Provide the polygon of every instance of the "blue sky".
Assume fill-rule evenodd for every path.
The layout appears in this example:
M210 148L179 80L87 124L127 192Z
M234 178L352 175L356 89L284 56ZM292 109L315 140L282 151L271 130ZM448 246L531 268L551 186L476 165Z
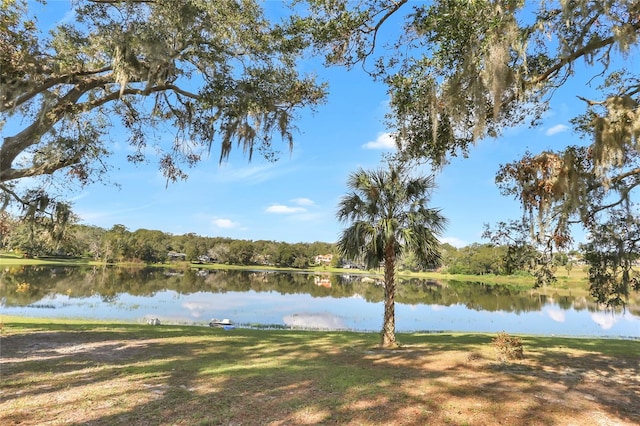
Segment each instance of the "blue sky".
M216 145L209 159L190 171L189 180L168 185L154 165L134 166L122 160L129 152L125 141L115 147L113 161L119 168L110 176L121 188L110 185L93 185L74 195L74 209L85 223L108 228L115 224L123 224L132 231L139 228L158 229L176 234L192 232L202 235L231 237L238 239L286 241L290 242L335 241L342 228L335 218L337 204L346 191L347 176L359 167L379 167L382 154L393 149L382 122L388 98L384 86L372 83L362 72L339 69L326 70L318 69L318 73L330 82L330 98L315 114L304 113L298 123L300 131L296 136L293 152L289 154L287 145L282 143L280 160L272 164L256 156L251 162L237 150L225 164L219 165ZM441 240L459 246L481 241L482 224L517 218L521 213L518 201L500 195L493 181L499 165L516 159L528 149L549 148L567 143L567 138L574 139L568 130L569 106L561 102L538 129L519 128L508 130L503 138L483 140L473 149L468 158L455 158L437 178L437 186L430 206L440 208L450 222Z
M293 151L290 155L286 143L275 146L282 152L279 161L270 164L256 155L251 162L237 149L225 164L218 165L219 146L214 144L211 157L189 171L189 180L167 185L152 157L147 165L135 166L124 161L129 152L125 135L120 142L117 131L112 134L114 155L107 161L114 167L109 179L116 184L93 184L68 194L82 223L107 228L120 223L132 231L140 228L161 230L175 234L190 233L253 240L270 240L291 242L336 241L342 228L335 218L337 204L346 191L347 176L359 167L379 167L382 154L392 150L383 122L388 96L384 85L375 83L357 67L352 72L339 68L328 69L308 63L305 71L314 71L331 85L327 103L319 106L316 114L305 110L300 117ZM456 158L437 177L437 186L430 206L440 208L450 222L441 240L459 246L482 241L483 224L518 218L521 213L518 201L500 195L493 181L499 165L517 159L527 150L556 149L580 141L569 129L569 119L584 109L576 95L592 91L579 83L572 83L555 94L551 109L540 127L533 129L524 126L507 130L501 138L480 141L467 158ZM50 19L64 16L69 3L65 1L50 1L44 8Z

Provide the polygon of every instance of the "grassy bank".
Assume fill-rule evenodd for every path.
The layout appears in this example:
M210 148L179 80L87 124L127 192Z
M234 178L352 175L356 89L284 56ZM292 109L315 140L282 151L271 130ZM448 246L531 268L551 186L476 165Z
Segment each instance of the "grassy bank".
M490 424L637 424L640 420L640 341L575 339L523 336L524 360L500 362L490 334L400 334L401 349L388 352L377 348L378 334L239 329L227 331L205 327L165 326L17 318L3 316L0 342L2 381L0 400L0 425L116 424L257 425L349 424L353 425Z

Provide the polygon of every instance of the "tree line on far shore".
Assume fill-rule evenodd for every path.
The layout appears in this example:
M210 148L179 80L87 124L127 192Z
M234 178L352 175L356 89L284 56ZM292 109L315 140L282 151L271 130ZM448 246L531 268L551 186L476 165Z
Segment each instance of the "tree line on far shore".
M176 235L158 230L139 229L131 232L123 225L114 225L110 230L95 226L76 224L70 225L62 232L51 232L52 225L30 223L5 216L0 222L0 250L31 257L52 256L81 257L108 263L121 262L134 262L150 264L177 261L216 263L232 265L257 265L294 268L304 268L320 265L331 267L347 266L354 268L362 266L343 261L334 243L322 242L304 242L292 243L262 240L241 240L222 237L208 237L191 233ZM536 257L535 250L523 250L515 257L509 246L490 243L484 244L476 243L459 248L445 243L440 245L442 260L437 270L454 274L492 274L501 275L527 273ZM557 266L566 267L568 271L580 258L579 252L574 252L555 254L554 262ZM412 255L408 255L399 260L399 268L404 270L421 271Z

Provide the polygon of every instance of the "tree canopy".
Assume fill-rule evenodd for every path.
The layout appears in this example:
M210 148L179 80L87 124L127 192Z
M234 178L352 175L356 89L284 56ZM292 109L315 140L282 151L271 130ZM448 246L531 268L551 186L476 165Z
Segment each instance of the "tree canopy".
M130 148L129 160L137 164L154 158L168 181L186 178L186 170L214 148L220 151L220 161L227 158L234 145L240 146L250 160L255 150L269 160L277 159L278 149L271 143L275 135L291 147L295 128L294 119L301 108L312 107L325 99L325 87L313 76L300 74L295 66L305 48L305 41L292 30L267 19L264 11L255 0L229 1L156 1L76 0L72 2L73 15L49 28L44 16L34 16L25 0L8 0L0 5L0 124L2 131L0 150L0 206L16 200L25 205L42 207L40 192L22 193L15 188L19 179L45 176L87 183L100 179L110 168L106 157L124 137Z
M571 81L577 71L590 73L589 85L598 87L598 98L588 99L579 90L574 94L584 101L584 110L573 118L574 130L583 137L585 143L555 152L547 151L534 152L501 167L496 179L503 192L520 200L527 214L524 220L536 229L532 236L538 246L546 241L558 248L571 244L571 224L581 224L589 233L611 218L637 221L638 213L632 199L640 182L640 57L640 3L634 0L572 1L479 0L389 1L329 2L311 0L309 14L300 19L299 25L308 25L318 48L323 52L328 63L353 66L359 63L388 85L391 99L388 121L403 157L427 160L436 168L443 166L452 156L467 155L471 146L483 138L500 136L506 128L528 123L537 125L558 88ZM403 29L385 45L382 41L390 38L390 28L399 23ZM627 233L632 242L640 235ZM597 296L602 301L620 299ZM637 246L629 242L625 250Z

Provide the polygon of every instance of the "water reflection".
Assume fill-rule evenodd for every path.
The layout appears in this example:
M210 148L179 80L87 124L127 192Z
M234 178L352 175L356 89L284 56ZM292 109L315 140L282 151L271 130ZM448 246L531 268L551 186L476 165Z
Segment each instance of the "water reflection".
M172 323L204 324L212 317L232 318L237 324L255 324L305 328L378 330L382 320L383 285L378 279L351 275L322 275L257 271L227 271L140 269L60 267L17 267L4 269L0 274L0 293L3 313L47 317L76 317L139 321L158 316L164 324ZM505 331L522 333L639 337L640 333L640 307L636 302L624 312L604 312L586 297L559 296L550 291L546 294L524 291L516 286L449 281L441 282L414 279L405 281L397 288L397 331L434 330L475 331Z
M328 313L306 313L302 312L284 316L283 321L286 326L294 328L315 328L331 330L341 330L348 329L342 318Z

